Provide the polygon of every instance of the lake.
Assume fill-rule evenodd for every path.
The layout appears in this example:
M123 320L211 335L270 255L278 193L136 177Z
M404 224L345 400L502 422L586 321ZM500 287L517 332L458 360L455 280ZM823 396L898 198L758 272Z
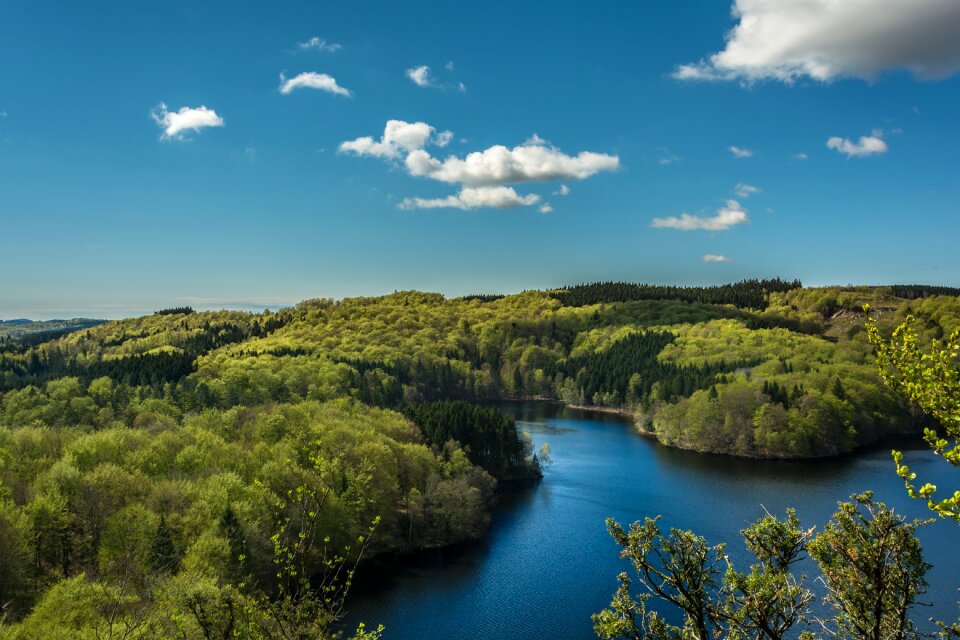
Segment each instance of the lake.
M712 543L728 542L728 551L742 570L748 558L738 531L764 514L764 509L780 516L790 505L796 508L803 525L822 528L840 500L855 492L872 489L875 497L911 517L929 517L925 504L908 498L891 462L889 445L826 461L760 461L699 454L668 448L635 432L628 420L616 415L581 411L543 402L500 406L523 423L517 427L531 433L536 446L549 441L553 460L540 484L502 494L488 535L481 541L448 549L421 553L411 558L379 560L367 566L355 587L357 595L349 601L347 623L385 624L387 640L594 638L590 615L607 606L617 586L616 575L629 566L618 558L618 548L606 532L604 519L611 516L625 523L661 514L663 528L691 528ZM918 611L918 620L934 616L955 620L960 582L960 526L942 520L920 531L926 559L935 566L927 576L931 586L925 599L934 604ZM960 486L960 473L916 442L896 443L919 478L947 487Z

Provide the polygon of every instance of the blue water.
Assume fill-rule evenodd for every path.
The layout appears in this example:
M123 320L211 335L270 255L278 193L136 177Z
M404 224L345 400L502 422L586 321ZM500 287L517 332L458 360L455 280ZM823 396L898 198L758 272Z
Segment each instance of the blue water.
M540 484L502 495L489 533L481 542L418 555L411 559L376 562L366 569L355 589L346 623L385 624L387 640L595 638L589 616L605 607L617 586L616 575L628 568L605 529L604 519L611 516L625 523L661 514L663 527L691 528L713 543L726 542L734 560L747 560L738 531L763 515L765 509L780 516L789 505L795 507L804 525L822 528L840 500L855 492L872 489L875 497L911 517L929 517L925 504L907 498L885 447L838 459L812 462L755 461L697 454L664 447L634 432L629 423L616 416L572 410L548 404L520 404L501 407L521 420L537 444L550 442L553 460ZM960 525L941 521L923 529L920 535L927 559L935 565L928 577L931 587L925 599L934 606L920 610L916 616L956 619L960 566ZM908 465L922 478L946 487L960 486L960 472L916 445L905 452Z

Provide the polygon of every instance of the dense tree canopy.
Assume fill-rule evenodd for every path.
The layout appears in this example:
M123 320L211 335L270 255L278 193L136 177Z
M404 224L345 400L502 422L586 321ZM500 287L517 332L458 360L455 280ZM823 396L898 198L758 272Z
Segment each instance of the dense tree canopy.
M144 633L158 616L184 626L163 631L181 637L223 637L243 628L249 638L274 637L265 620L284 620L313 592L277 582L277 533L304 524L303 500L290 500L305 486L324 499L308 510L311 544L328 552L299 555L303 573L320 579L331 559L354 563L361 549L370 554L438 546L482 535L497 481L538 475L536 457L512 420L477 402L505 398L539 398L630 411L639 425L669 445L745 456L800 457L837 454L914 424L917 418L883 383L872 361L872 347L856 304L877 303L883 331L912 313L921 339L941 338L960 327L960 300L936 295L903 301L887 290L807 290L787 281L750 281L722 287L689 290L628 285L573 287L567 299L558 291L446 299L438 294L403 292L376 298L310 300L276 313L198 312L182 308L0 345L0 569L0 603L18 638L104 634L106 617ZM731 581L731 598L740 598L783 577L762 568ZM697 540L683 539L684 548L699 549Z
M620 302L635 300L649 300L668 299L709 304L731 305L762 310L767 305L769 293L782 292L800 288L802 284L798 280L788 281L777 278L767 280L748 279L736 283L709 287L684 287L664 285L637 284L622 282L606 282L576 285L556 290L553 294L567 306L583 306L601 303Z

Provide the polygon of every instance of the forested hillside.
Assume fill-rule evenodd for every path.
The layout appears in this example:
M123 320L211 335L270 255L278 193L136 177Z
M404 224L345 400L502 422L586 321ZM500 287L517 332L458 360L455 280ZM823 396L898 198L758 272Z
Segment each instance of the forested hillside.
M102 320L82 318L64 320L33 321L26 319L0 320L0 351L8 351L36 345L55 339L72 332L102 324Z
M141 318L103 323L40 342L6 342L0 354L0 601L15 637L46 637L103 622L105 592L136 620L174 619L186 638L204 630L185 580L204 578L213 589L202 596L224 603L236 584L271 601L284 593L276 574L277 532L304 515L294 509L305 490L324 495L307 517L322 547L351 561L360 554L444 545L483 534L496 481L539 476L536 458L513 421L475 401L533 397L626 411L664 443L696 450L757 457L810 457L843 453L892 432L914 428L915 417L879 380L865 331L863 304L870 303L882 329L913 313L924 339L942 336L960 326L960 299L939 288L909 287L801 289L799 283L775 280L693 289L610 283L506 296L483 295L449 299L435 293L401 292L381 297L306 301L284 311L259 314L171 309ZM303 552L304 566L318 572L328 555ZM343 552L377 521L374 537Z

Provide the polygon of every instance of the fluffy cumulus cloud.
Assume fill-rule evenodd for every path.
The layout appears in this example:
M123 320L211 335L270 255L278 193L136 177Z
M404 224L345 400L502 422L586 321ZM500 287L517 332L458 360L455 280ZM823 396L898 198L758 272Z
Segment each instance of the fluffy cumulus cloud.
M185 106L174 112L169 111L165 103L161 103L151 111L151 118L164 130L160 138L167 139L184 139L188 132L197 132L203 128L224 126L224 120L212 109L202 106L194 108Z
M721 263L732 262L731 258L723 255L711 254L706 254L702 257L702 261L708 263Z
M750 196L760 192L760 189L757 187L749 184L743 183L738 183L734 188L734 193L738 196L742 198L747 198Z
M522 206L531 206L540 202L540 196L536 194L520 195L513 188L504 186L463 188L455 195L437 199L407 198L401 202L400 207L406 209L456 208L463 210L471 210L481 208L512 209ZM553 210L547 205L542 205L541 212L546 213ZM543 211L545 206L549 211Z
M299 88L305 88L321 90L333 94L348 97L352 96L351 91L339 85L334 77L324 73L310 72L305 72L297 75L292 78L286 78L284 74L279 75L281 83L279 89L280 93L286 95Z
M426 87L431 84L430 69L426 64L405 70L405 75L418 86L422 87Z
M862 157L886 153L888 150L888 146L885 141L881 138L882 132L874 131L870 136L861 136L857 142L854 142L849 139L834 136L828 139L826 146L850 157Z
M341 44L331 43L320 37L314 36L304 42L297 43L298 48L302 51L308 51L312 50L317 51L331 52L336 52L342 49Z
M737 158L749 158L754 155L754 151L750 149L737 146L733 145L727 148L733 156Z
M735 200L728 200L725 205L719 209L715 215L710 217L696 216L684 213L678 217L674 216L663 218L654 218L650 225L655 228L669 228L684 231L702 230L715 231L725 231L737 225L749 223L748 212Z
M771 79L790 83L805 76L825 83L841 77L875 78L883 70L906 69L924 79L944 77L960 71L960 39L957 35L957 26L960 22L960 2L952 0L735 0L732 11L738 23L727 35L725 48L701 61L678 66L673 77L683 80L737 80L748 82Z
M397 159L404 155L424 148L427 144L432 143L440 147L446 146L453 139L453 132L445 131L437 133L434 127L423 122L410 123L400 120L391 120L386 123L383 135L377 140L370 136L366 136L341 143L339 147L340 152L386 159Z
M582 180L603 171L614 171L620 167L618 156L585 151L572 155L566 154L536 135L511 149L500 144L460 157L454 154L441 158L434 156L426 147L443 147L450 143L454 135L447 131L437 133L434 127L422 122L410 123L399 120L390 120L379 140L366 136L341 143L339 150L344 153L381 158L403 166L410 176L427 178L461 187L458 194L439 199L408 198L402 205L406 208L428 208L451 207L466 209L485 207L507 208L532 205L541 201L538 194L522 196L506 185L523 183L573 179ZM569 187L561 184L555 194L568 195Z
M501 145L492 146L485 150L471 153L462 158L452 155L440 160L422 149L411 152L406 158L405 165L411 175L431 178L442 182L476 186L571 179L582 180L603 171L613 171L619 168L619 158L612 155L583 151L574 156L568 155L554 147L532 141L511 148Z

